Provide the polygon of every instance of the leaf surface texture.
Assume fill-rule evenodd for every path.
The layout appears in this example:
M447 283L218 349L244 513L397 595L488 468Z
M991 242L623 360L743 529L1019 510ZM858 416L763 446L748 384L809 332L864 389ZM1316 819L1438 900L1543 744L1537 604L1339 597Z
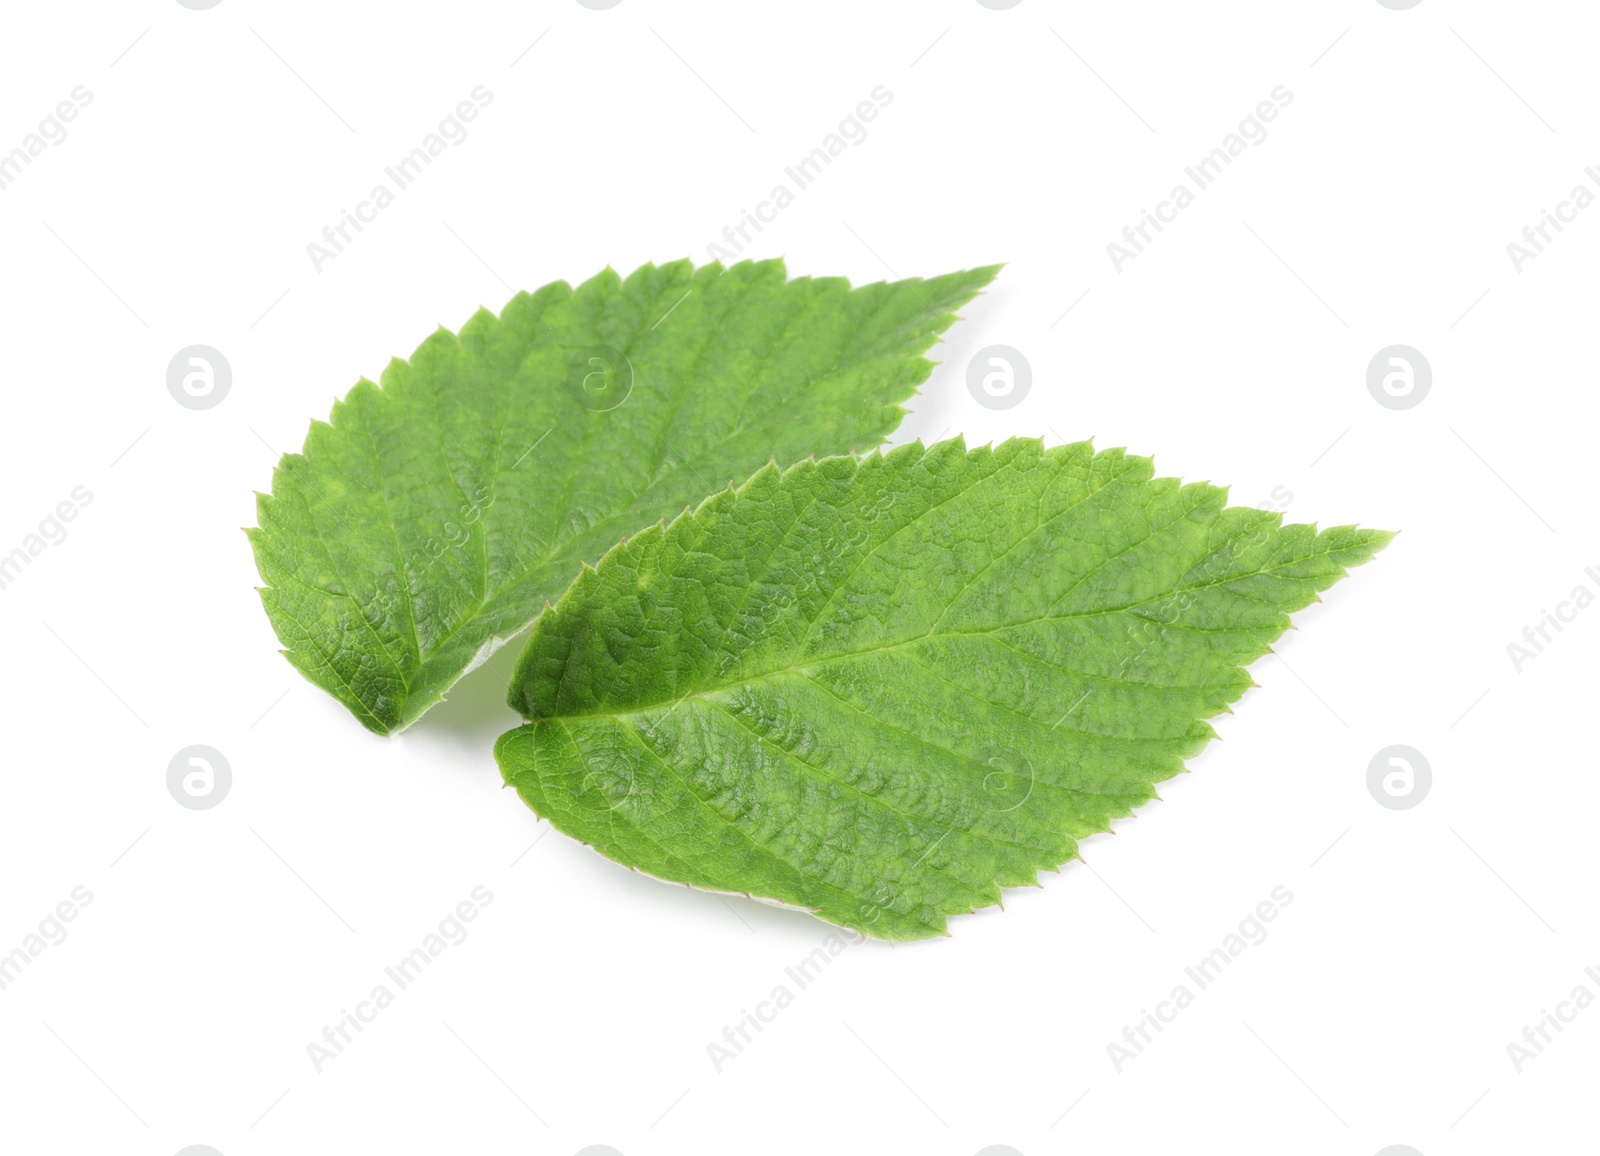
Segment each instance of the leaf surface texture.
M852 289L843 279L789 279L781 261L696 267L685 261L640 269L625 279L608 271L573 289L563 282L515 298L498 317L482 310L455 334L440 328L407 361L393 360L376 383L363 379L275 470L271 495L258 496L258 528L248 531L264 586L260 596L291 663L380 734L408 726L496 645L526 627L577 575L581 560L596 558L621 537L749 474L764 462L871 449L899 424L904 403L931 372L925 354L964 304L994 276L994 268Z
M672 521L631 538L583 574L534 628L511 685L511 704L532 721L500 738L495 751L504 777L540 816L614 860L665 880L781 901L874 936L905 941L945 933L947 917L999 902L1002 892L1076 857L1079 841L1133 812L1215 736L1208 722L1253 684L1246 670L1289 625L1289 616L1379 550L1391 535L1366 529L1283 525L1279 514L1227 506L1225 489L1153 477L1151 460L1079 443L1050 449L1028 439L968 451L960 440L764 469Z

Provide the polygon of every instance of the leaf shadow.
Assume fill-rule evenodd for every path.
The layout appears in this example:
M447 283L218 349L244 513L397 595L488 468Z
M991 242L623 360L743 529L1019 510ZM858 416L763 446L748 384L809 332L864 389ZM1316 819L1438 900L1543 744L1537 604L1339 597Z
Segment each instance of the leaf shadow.
M422 745L447 747L452 754L464 753L473 756L472 766L481 767L486 761L492 765L492 751L495 741L504 733L520 725L524 719L506 703L510 680L521 648L515 638L498 650L483 664L462 677L447 693L445 699L428 710L403 735Z

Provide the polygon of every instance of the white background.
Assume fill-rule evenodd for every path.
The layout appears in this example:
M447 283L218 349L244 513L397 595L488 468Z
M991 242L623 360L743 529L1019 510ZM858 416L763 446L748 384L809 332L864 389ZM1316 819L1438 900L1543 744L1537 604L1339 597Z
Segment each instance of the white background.
M78 485L94 500L0 597L7 772L0 815L0 953L17 946L78 885L94 900L0 996L0 1150L171 1154L202 1142L229 1156L371 1152L572 1153L601 1142L624 1153L1115 1152L1371 1153L1402 1142L1427 1155L1591 1151L1600 1010L1587 1010L1518 1074L1505 1047L1600 965L1591 832L1599 796L1592 719L1600 609L1585 611L1518 673L1506 648L1600 564L1592 521L1597 208L1517 273L1505 248L1599 164L1590 6L1474 2L1142 4L815 1L791 6L627 0L608 12L561 0L340 5L232 0L198 13L169 0L8 5L0 38L0 153L14 147L78 84L94 95L69 132L0 193L0 317L5 339L0 554L18 545ZM825 937L813 918L644 880L550 830L500 785L489 747L515 721L488 669L398 740L376 739L279 657L243 534L276 459L361 376L519 289L688 255L696 258L880 84L894 103L747 251L860 282L1009 261L994 289L967 309L897 439L1036 434L1152 453L1162 473L1225 483L1248 505L1288 492L1290 520L1402 529L1394 545L1303 615L1192 772L1071 866L930 943L851 947L720 1074L706 1048ZM320 273L305 249L479 84L494 94L472 130ZM440 960L319 1075L306 1048L479 884L495 899ZM1295 896L1269 931L1120 1074L1106 1049L1279 884ZM1294 97L1269 130L1120 274L1105 250L1280 84ZM1004 413L981 408L965 390L966 361L991 342L1016 346L1034 369L1032 395ZM193 342L223 350L235 377L222 405L193 413L167 394L166 363ZM1435 379L1422 405L1396 413L1367 393L1367 361L1396 341L1424 351ZM201 742L227 755L234 785L215 810L178 807L164 782L173 753ZM1393 742L1423 751L1435 780L1420 806L1389 811L1367 792L1367 762Z

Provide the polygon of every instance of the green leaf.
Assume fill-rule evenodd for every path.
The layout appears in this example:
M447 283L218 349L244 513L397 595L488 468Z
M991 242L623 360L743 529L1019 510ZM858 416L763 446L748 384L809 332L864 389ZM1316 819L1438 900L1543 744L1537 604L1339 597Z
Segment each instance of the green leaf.
M843 279L788 279L781 261L695 268L687 261L641 268L625 280L608 270L574 290L563 281L515 298L498 318L482 309L456 334L440 329L407 361L392 360L378 385L363 379L275 470L271 496L258 495L258 529L248 531L265 588L261 598L291 662L379 734L406 727L497 645L526 627L590 559L633 531L778 458L871 449L897 426L904 402L931 373L924 354L997 268L853 289Z
M534 721L501 737L495 750L504 778L540 816L614 860L662 879L780 901L879 938L916 939L944 932L947 916L1000 902L1002 887L1036 883L1036 873L1075 858L1078 841L1132 812L1215 735L1207 722L1254 684L1245 670L1290 625L1288 617L1389 541L1386 532L1281 524L1281 515L1226 506L1226 490L1153 477L1151 460L1080 444L1047 449L1030 439L967 452L961 441L765 469L671 522L629 539L583 575L533 630L512 683L511 704Z

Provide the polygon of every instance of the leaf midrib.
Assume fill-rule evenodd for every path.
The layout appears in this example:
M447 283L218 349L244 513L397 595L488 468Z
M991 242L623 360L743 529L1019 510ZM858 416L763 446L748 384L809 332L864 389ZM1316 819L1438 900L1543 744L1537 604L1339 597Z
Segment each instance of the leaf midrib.
M1196 592L1274 572L1282 567L1266 566L1256 570L1193 586L1178 587L1153 597L1115 607L1105 607L1064 615L1046 615L1038 618L1003 624L984 630L932 632L887 644L794 662L782 667L767 669L672 698L661 698L619 709L605 709L532 716L537 722L589 718L625 718L648 713L668 703L675 705L693 698L703 698L791 673L807 676L822 666L875 656L926 642L969 637L992 637L1004 632L1042 624L1126 613L1164 598ZM1173 622L1161 624L1166 628L1205 633L1250 633L1252 628L1242 627L1213 630ZM1096 679L1127 685L1165 689L1203 689L1131 682L1115 679ZM1296 565L1335 553L1335 547L1291 559ZM1079 672L1068 672L1080 677L1096 678Z

